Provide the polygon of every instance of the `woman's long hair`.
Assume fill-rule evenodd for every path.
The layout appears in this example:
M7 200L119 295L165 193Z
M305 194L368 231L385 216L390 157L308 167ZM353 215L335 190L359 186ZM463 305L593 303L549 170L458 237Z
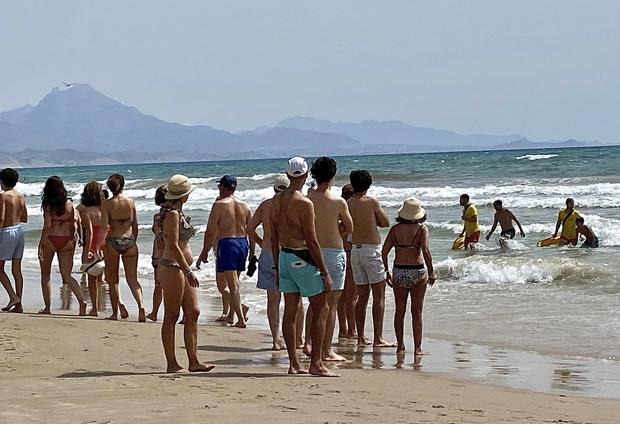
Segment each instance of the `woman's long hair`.
M57 176L48 177L43 189L42 200L42 210L52 212L59 217L64 214L66 210L67 195L67 191L61 178Z
M81 204L86 207L95 206L100 207L102 203L103 195L102 189L102 185L96 181L91 181L85 186L82 194L81 195Z

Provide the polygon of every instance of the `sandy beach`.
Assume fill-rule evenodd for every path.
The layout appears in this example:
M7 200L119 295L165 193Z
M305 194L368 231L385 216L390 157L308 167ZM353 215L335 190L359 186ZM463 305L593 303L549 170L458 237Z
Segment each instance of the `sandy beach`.
M163 374L164 361L157 323L115 322L65 315L39 316L31 312L23 315L0 314L0 375L2 379L0 422L92 423L155 422L391 422L490 423L505 422L592 423L617 423L620 419L620 401L567 395L551 395L493 386L412 369L340 369L341 379L286 376L286 352L269 352L269 338L265 332L251 329L242 330L203 324L199 331L199 350L202 360L215 364L216 368L209 374ZM185 362L179 325L177 334L178 352L181 364Z

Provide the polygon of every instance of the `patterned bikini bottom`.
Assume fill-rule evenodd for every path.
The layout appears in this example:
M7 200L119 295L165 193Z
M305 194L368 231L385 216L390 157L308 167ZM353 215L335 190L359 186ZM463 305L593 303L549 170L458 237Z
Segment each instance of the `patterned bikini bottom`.
M415 265L400 265L394 264L393 269L393 279L394 283L403 288L409 289L413 288L416 283L423 279L426 274L426 270L423 264Z

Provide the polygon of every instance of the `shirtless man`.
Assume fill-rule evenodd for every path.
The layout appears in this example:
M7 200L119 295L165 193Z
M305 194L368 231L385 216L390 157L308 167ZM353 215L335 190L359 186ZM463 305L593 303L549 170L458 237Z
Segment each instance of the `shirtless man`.
M598 238L590 227L583 222L585 222L583 217L576 218L576 230L577 234L586 239L580 248L599 248L599 242Z
M462 220L464 221L464 226L460 235L461 237L465 236L464 245L465 250L469 249L473 250L480 239L480 228L478 221L477 208L470 202L470 198L468 194L462 194L459 199L459 203L463 208Z
M486 240L488 241L493 233L494 233L499 222L501 228L500 239L500 244L507 239L514 239L516 232L512 224L512 220L518 225L521 236L525 238L525 233L520 223L513 213L509 209L504 208L501 200L497 200L493 202L493 206L496 212L494 216L494 222L490 231L486 236Z
M271 206L270 220L271 224L271 244L279 289L284 294L285 304L283 320L283 332L290 363L288 374L307 374L306 370L302 369L296 351L296 318L301 296L308 297L313 315L311 336L313 346L322 346L325 330L325 318L326 294L331 290L332 282L320 249L315 227L315 216L313 203L301 193L308 174L308 165L304 158L296 157L288 161L287 174L291 183L288 189L276 195ZM324 366L321 356L321 349L313 349L311 357L310 374L321 376L337 376Z
M203 249L195 265L200 269L200 263L207 263L209 251L217 244L216 271L218 275L219 281L225 282L230 294L230 309L228 321L232 325L235 313L238 319L234 326L240 328L246 328L247 312L247 307L242 308L239 284L239 273L245 270L250 247L247 236L247 229L251 216L251 211L248 204L238 199L234 196L237 186L237 181L235 177L226 175L217 182L220 194L214 203L210 214L204 239Z
M19 175L14 169L7 168L0 171L0 183L2 191L0 195L0 281L9 296L9 303L1 310L19 313L23 312L21 301L23 289L23 278L21 270L21 264L23 255L25 240L21 224L27 222L27 211L24 195L14 189L18 181ZM11 269L15 282L15 291L12 286L9 278L4 269L5 261L11 261Z
M344 357L335 353L332 348L332 342L339 302L344 287L347 257L344 248L342 234L346 237L353 232L353 222L346 202L342 197L334 195L330 190L337 171L337 165L334 159L327 157L319 157L312 165L310 172L317 184L316 189L307 193L314 206L316 231L321 250L333 284L332 289L327 295L327 317L324 341L322 348L322 361L346 361ZM306 322L306 334L310 334L312 330L311 322L313 317L312 310L308 311ZM311 337L306 337L305 353L309 353L312 348Z
M267 314L273 342L272 347L273 352L281 350L280 327L280 315L279 311L280 307L281 296L276 283L276 273L274 269L274 263L271 246L271 231L270 216L271 206L273 199L271 198L262 202L253 215L248 226L247 230L250 240L261 247L261 251L258 266L258 277L257 288L266 290L267 294ZM290 186L290 181L286 175L282 174L277 176L274 182L273 187L276 194L285 190ZM263 230L263 235L262 239L255 230L262 224ZM301 320L298 316L298 324L303 325L303 309L301 309ZM300 338L302 329L298 327L298 333Z
M372 311L374 330L373 347L396 347L382 338L385 301L386 273L382 261L382 250L381 239L378 228L389 228L389 221L378 200L367 195L367 191L372 183L372 178L369 172L364 170L351 171L350 180L354 190L354 195L347 202L353 221L353 225L351 261L354 281L357 285L358 299L356 306L356 323L358 335L358 345L369 345L370 341L365 336L364 331L367 307L371 290L373 297Z

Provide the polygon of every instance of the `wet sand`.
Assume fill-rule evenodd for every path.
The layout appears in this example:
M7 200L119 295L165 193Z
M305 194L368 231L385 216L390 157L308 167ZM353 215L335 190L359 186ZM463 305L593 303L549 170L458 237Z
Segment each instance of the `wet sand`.
M465 422L469 423L526 422L615 423L620 420L620 401L579 396L544 394L483 384L407 367L400 369L357 369L354 363L337 370L343 375L338 379L286 376L286 352L271 353L267 332L251 329L241 330L210 324L201 326L199 332L200 359L217 365L209 374L166 374L162 372L165 364L159 337L160 324L154 323L141 324L128 321L108 322L101 319L79 318L71 313L43 316L32 313L22 315L0 314L0 376L2 380L0 418L1 422L98 423L146 422L341 422ZM181 325L177 333L178 355L181 364L187 364L182 349ZM364 358L374 357L371 349L361 353Z

